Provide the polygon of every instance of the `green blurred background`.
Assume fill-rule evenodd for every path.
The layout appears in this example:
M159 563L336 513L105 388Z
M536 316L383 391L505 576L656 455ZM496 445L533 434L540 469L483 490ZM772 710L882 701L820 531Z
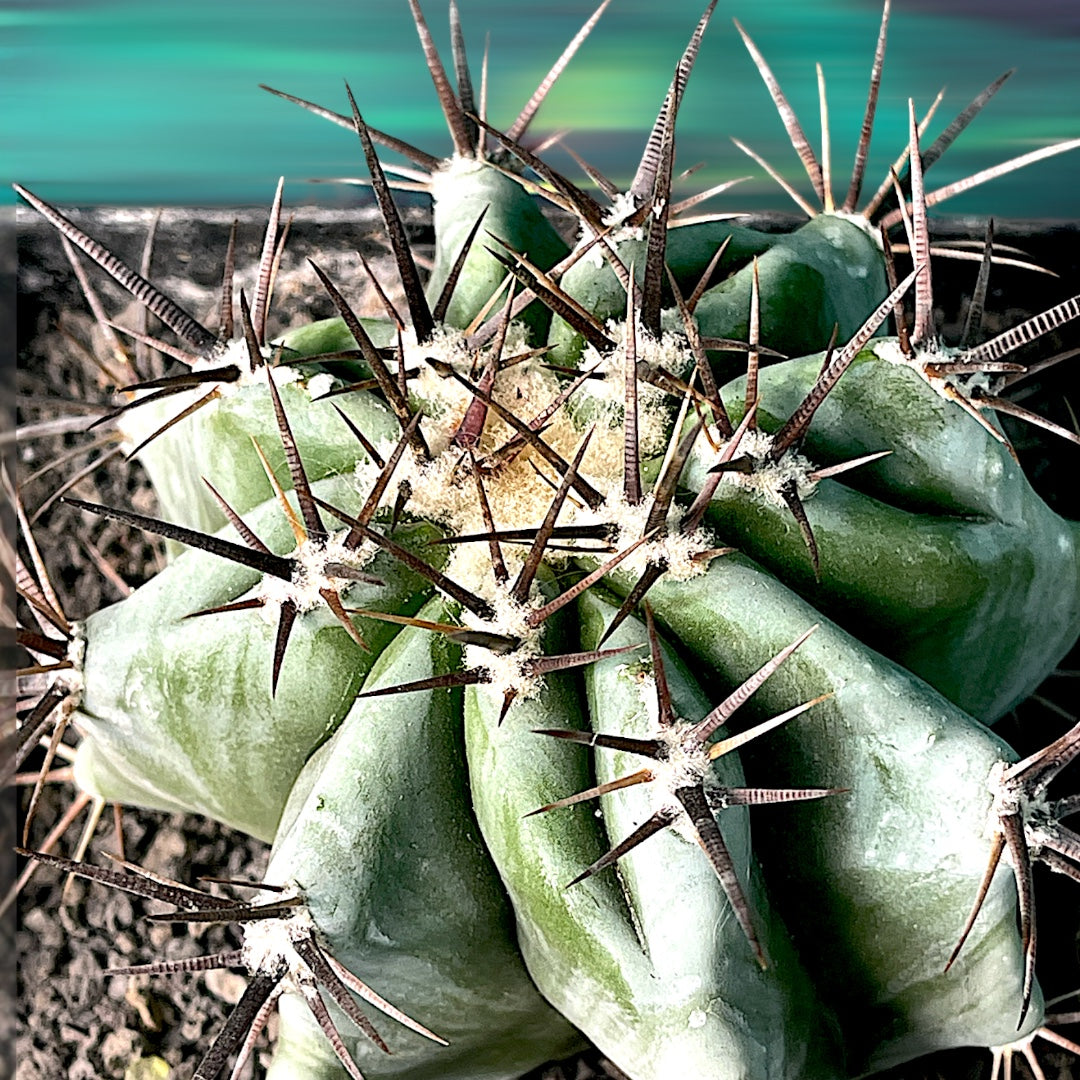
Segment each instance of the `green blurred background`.
M347 112L342 80L348 78L368 122L438 154L450 148L405 0L189 0L185 4L148 0L24 0L0 4L4 174L54 202L83 204L261 204L269 201L278 174L286 174L288 202L348 203L361 197L354 187L307 183L309 179L363 173L358 143L350 134L256 88L261 81ZM906 98L912 95L921 111L945 83L949 89L932 134L996 76L1013 65L1019 71L930 176L934 186L1052 141L1080 135L1080 1L1062 0L896 0L868 184L875 186L906 139ZM835 188L845 189L880 15L878 0L722 0L706 37L679 123L678 168L706 161L692 188L749 173L755 178L713 204L718 209L793 208L727 137L741 137L808 189L760 79L730 22L737 15L770 61L816 143L817 109L814 60L824 64L832 118ZM628 179L677 58L705 0L615 0L549 99L534 130L572 129L566 142L614 179ZM478 73L486 30L491 36L490 115L506 125L594 5L593 0L458 0L473 66ZM1080 153L1074 152L978 189L947 204L950 212L1025 217L1080 218ZM441 47L449 48L445 5L427 0L424 11ZM5 184L0 201L16 201Z

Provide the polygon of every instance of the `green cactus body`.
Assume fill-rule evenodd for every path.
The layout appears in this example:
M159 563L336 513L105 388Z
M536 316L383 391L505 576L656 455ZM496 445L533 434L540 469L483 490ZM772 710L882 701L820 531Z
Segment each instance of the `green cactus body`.
M788 356L801 356L825 347L836 325L840 342L851 338L889 290L880 242L861 218L822 213L771 246L757 261L760 290L760 340L762 345ZM748 341L753 267L745 267L704 292L694 312L701 336ZM722 383L735 376L745 364L745 357L730 353L709 352L717 380ZM673 329L682 325L677 312L667 314Z
M358 344L340 317L333 317L290 328L273 342L274 346L284 346L284 359L320 356L324 354L358 349ZM394 325L386 318L360 317L360 322L376 347L385 348L394 345ZM359 356L355 362L363 377L370 377L370 372Z
M472 817L464 756L460 689L439 689L357 700L334 736L313 755L294 786L275 843L266 880L297 883L320 933L336 958L368 984L451 1044L445 1048L395 1024L376 1023L393 1053L378 1050L342 1016L338 1027L366 1077L407 1077L411 1080L511 1080L548 1059L572 1053L582 1042L577 1032L541 999L525 970L515 942L511 911ZM304 1080L345 1075L306 1007L288 996L282 1003L281 1037L269 1080ZM382 653L363 686L367 692L454 671L461 649L421 629L406 627ZM420 612L425 619L446 620L446 604L434 600Z
M127 969L155 974L238 966L252 977L235 1013L195 1074L210 1079L247 1050L282 990L280 1040L268 1080L344 1080L350 1054L371 1080L506 1080L582 1046L582 1032L634 1080L848 1080L950 1047L1021 1045L1046 1019L1035 972L1031 860L1077 877L1076 835L1060 824L1077 801L1045 799L1046 787L1080 745L1080 726L1010 771L1016 755L985 726L1036 686L1080 634L1080 529L1049 511L976 411L1008 351L1080 314L1077 297L962 355L968 410L936 392L934 356L959 356L934 344L925 205L1018 164L1080 145L1062 142L927 195L921 177L998 88L994 83L922 154L910 105L908 249L915 254L915 361L903 361L895 342L857 334L869 315L894 308L875 220L885 187L857 214L890 10L886 5L849 195L835 210L826 131L820 163L759 51L740 28L821 202L821 213L785 184L812 220L789 233L766 233L721 220L679 227L672 197L676 117L713 2L682 55L631 187L623 194L587 166L610 205L606 210L519 145L542 99L607 3L601 5L503 136L480 123L455 4L451 4L454 89L415 0L409 2L456 152L443 161L365 125L350 91L351 117L319 110L360 138L412 322L350 318L350 301L315 267L342 317L291 329L267 347L266 314L280 247L280 184L241 338L231 344L231 243L219 336L37 197L16 189L186 346L157 345L192 370L148 384L162 399L120 411L125 437L138 444L206 397L141 451L166 520L70 500L72 504L195 546L128 598L72 627L58 611L36 552L18 570L20 600L34 610L17 637L47 687L19 731L15 774L57 714L72 716L82 738L74 771L84 791L107 800L206 815L274 844L264 883L277 902L236 903L150 875L123 875L37 852L34 856L146 898L171 900L194 923L231 916L245 923L241 950ZM475 349L463 335L504 286L516 255L546 272L569 250L530 192L542 189L606 237L643 285L631 298L593 250L549 284L520 263L514 270L542 299ZM400 172L434 197L435 266L423 279L373 145L380 141L413 162ZM735 431L712 396L744 363L732 349L710 348L714 380L688 345L699 336L761 346L757 432ZM386 995L388 1056L362 1033L345 995ZM722 280L694 297L695 334L663 278L665 262L686 298L723 242ZM740 756L711 729L750 696L771 731L736 718ZM598 321L588 345L550 307L574 317L560 289ZM818 472L882 450L890 454L837 481ZM750 405L740 379L723 390L732 421ZM519 183L500 166L513 153L541 180ZM315 400L354 376L380 388ZM817 356L837 327L844 366ZM685 504L724 468L708 507Z
M139 455L149 473L163 518L204 531L215 531L226 525L226 518L203 478L210 480L223 498L240 515L270 498L273 490L251 441L256 439L281 485L289 489L291 480L264 371L246 377L242 384L222 387L223 397L202 407L153 440ZM274 369L287 377L278 388L300 454L311 480L351 471L366 454L345 422L335 413L335 405L373 441L396 438L400 428L390 409L375 396L361 390L329 400L311 400L336 384L330 375L296 376L288 368ZM136 445L204 395L201 389L130 409L125 415L123 428L126 438Z
M881 247L858 218L823 213L789 234L769 234L720 222L668 230L669 263L684 293L692 289L726 234L732 239L719 266L732 269L727 278L704 291L694 313L702 337L748 340L753 268L748 261L756 255L761 297L760 343L785 355L799 356L824 347L837 324L841 341L854 334L888 291ZM564 274L560 285L602 322L625 315L625 291L608 265L597 267L587 254ZM557 364L576 364L583 347L583 338L561 319L554 318L549 338ZM639 278L644 268L645 240L629 240L617 247L623 263L634 262ZM732 353L709 351L719 381L725 381L737 374L739 362ZM681 331L683 319L675 309L665 312L665 326Z
M568 247L522 185L485 161L454 157L435 170L431 180L436 241L433 268L425 289L430 304L434 308L468 236L483 211L483 224L467 255L446 311L443 326L459 330L468 327L503 283L508 271L489 251L488 247L506 256L508 247L545 271L568 253ZM342 319L334 317L291 329L274 342L286 347L286 357L315 357L325 353L358 349L358 345ZM551 312L535 303L520 316L532 340L542 341L546 335ZM365 318L360 321L376 348L392 347L395 340L394 325L385 319ZM363 378L371 376L361 358L356 363Z
M851 793L795 808L769 808L754 819L755 843L776 905L823 998L840 1018L851 1075L862 1075L947 1046L1004 1044L1038 1027L1043 1009L1037 992L1022 1026L1018 1026L1023 969L1013 881L1004 869L996 875L966 948L948 973L944 969L982 879L989 847L990 773L996 763L1015 759L1006 745L919 680L856 641L835 625L824 621L815 634L754 696L754 707L769 715L789 706L793 697L830 693L809 715L744 749L749 781L796 785L823 778ZM704 579L686 583L660 581L649 594L658 618L692 655L733 686L820 616L777 581L738 555L715 560Z
M309 753L330 735L348 710L367 670L397 628L365 617L355 623L369 650L362 650L324 608L298 616L285 653L276 693L271 690L271 662L274 652L274 620L263 611L232 611L187 618L191 614L258 594L258 572L195 550L182 556L128 598L91 616L83 626L82 703L76 720L85 733L76 773L83 788L114 801L208 815L265 840L272 839L289 789ZM408 613L418 609L430 589L423 580L379 553L366 568L385 585L354 583L344 597L349 605ZM286 550L292 536L279 506L273 501L250 514L249 522L270 546ZM335 477L315 484L316 492L348 511L357 509L359 497L349 479ZM429 525L404 525L396 536L404 545L421 546L436 533Z
M639 733L645 711L637 680L625 671L628 657L617 657L586 668L587 698L571 678L550 675L540 698L514 704L500 727L501 696L475 686L466 691L466 739L474 802L482 832L514 902L520 942L530 970L544 994L636 1080L686 1074L705 1079L837 1076L829 1061L828 1022L816 1013L812 993L779 924L769 916L750 853L748 825L742 812L720 819L740 873L752 878L751 890L767 932L771 968L761 971L715 875L695 843L675 834L658 834L636 851L618 874L610 870L567 888L567 884L642 818L641 802L620 793L604 798L602 824L591 804L525 818L530 811L596 783L585 750L578 746L551 745L528 732L533 726ZM614 609L588 592L581 601L582 647L592 648ZM703 716L709 709L685 669L673 668L672 691L682 715ZM637 621L621 629L620 645L645 639ZM739 782L739 766L725 759L730 781Z
M484 213L481 229L471 247L447 309L445 323L462 330L472 322L506 278L507 270L488 250L489 246L503 255L520 254L545 271L569 253L566 243L541 212L537 202L521 184L481 159L453 158L433 173L431 185L436 242L433 269L425 291L434 306L476 220ZM521 315L535 341L542 341L550 318L550 310L534 303Z
M1036 688L1080 634L1080 527L1059 517L1040 499L1006 449L956 404L942 397L913 369L880 357L899 353L887 338L857 358L816 412L802 448L815 465L831 465L888 448L890 455L844 475L844 483L826 478L807 488L803 504L822 555L818 582L794 519L780 501L748 487L738 476L718 487L708 515L719 535L770 569L824 613L925 680L968 713L990 723ZM759 418L764 428L775 430L799 405L821 370L821 355L774 365L761 373ZM693 459L683 479L699 491L711 459L703 452ZM741 411L745 385L741 379L723 392L734 416Z
M685 295L694 289L720 245L727 241L727 246L717 265L717 272L733 274L754 258L787 239L783 233L768 233L738 225L729 220L669 227L666 242L665 262ZM602 323L613 318L624 319L626 309L626 291L598 248L587 253L565 272L560 279L560 287ZM565 366L577 366L585 344L584 338L559 316L552 318L548 340L552 362ZM637 281L643 280L647 242L643 236L615 243L616 254L625 265L634 265Z

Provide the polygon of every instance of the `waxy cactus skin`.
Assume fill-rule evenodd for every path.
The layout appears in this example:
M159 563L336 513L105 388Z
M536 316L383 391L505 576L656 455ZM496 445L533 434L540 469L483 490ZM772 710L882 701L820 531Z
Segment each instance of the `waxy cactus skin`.
M268 880L293 879L304 891L309 910L341 961L375 985L391 986L413 1014L451 1043L446 1048L404 1030L384 1031L394 1053L389 1058L358 1035L352 1052L368 1076L512 1079L553 1056L570 1053L581 1040L572 1027L543 1002L529 979L516 947L510 910L472 818L464 772L461 689L437 689L385 698L357 699L335 736L310 758L292 790L269 863ZM420 629L405 628L383 652L363 686L366 692L452 671L460 662L460 649ZM299 1080L316 1072L318 1058L337 1062L306 1011L283 1005L282 1042L269 1077ZM441 622L449 612L437 599L421 609L420 616Z
M1023 972L1023 956L1015 932L1015 889L1006 874L996 876L978 926L984 945L966 953L968 968L941 974L954 942L955 913L977 889L984 869L985 825L992 798L986 779L996 762L1013 758L1007 745L913 676L868 649L834 625L825 623L755 695L751 709L763 716L787 706L791 695L832 695L759 749L752 743L743 752L751 782L765 778L779 786L803 782L811 767L849 794L798 807L762 810L753 833L778 912L786 920L823 1001L839 1015L851 1075L863 1075L935 1050L973 1042L994 1045L1013 1040ZM817 614L776 580L738 555L712 565L704 583L659 583L650 594L658 620L681 641L692 656L731 683L743 678ZM1039 1026L1037 1001L1025 1017L1024 1032ZM981 987L969 996L962 988Z
M607 5L603 4L506 130L489 123L469 73L456 6L451 4L452 74L444 68L417 2L409 2L454 149L442 159L372 129L347 88L348 113L302 104L343 126L367 164L397 270L357 316L362 284L310 270L340 316L272 330L272 284L282 252L280 184L250 304L226 274L219 329L210 331L37 197L18 189L80 250L147 305L184 344L168 353L187 370L127 391L116 417L130 447L139 444L161 507L157 517L69 498L77 506L191 547L124 600L73 623L53 609L36 557L20 568L20 593L33 612L19 636L49 688L18 734L17 769L57 712L79 737L75 781L97 799L202 814L273 844L267 867L252 868L253 903L30 852L91 879L174 904L193 921L240 921L243 948L189 965L243 970L248 990L193 1074L208 1080L240 1067L276 1001L282 1010L270 1080L511 1080L590 1041L632 1080L853 1080L946 1048L1025 1045L1046 1019L1035 963L1033 860L1077 877L1073 801L1047 799L1046 787L1080 750L1080 725L1025 762L988 727L1048 674L1080 634L1078 526L1053 513L1032 489L989 410L1005 410L1014 349L1080 314L1077 296L992 341L946 348L934 335L923 175L986 100L922 152L912 106L902 237L885 188L857 209L890 9L886 6L851 190L841 204L762 56L740 27L822 206L796 198L811 220L786 232L755 231L725 217L682 226L673 192L676 117L714 5L708 5L677 66L634 179L624 192L586 165L593 187L559 176L526 136L547 87ZM433 195L434 261L426 270L409 245L376 144L412 158L411 179ZM899 287L891 247L906 242L914 270ZM186 969L158 962L125 972L158 975Z
M367 671L393 635L393 625L366 618L356 622L367 648L361 648L328 613L316 610L300 615L291 635L276 689L270 683L275 624L258 610L192 616L197 612L240 601L258 591L259 574L202 552L188 551L128 599L92 615L85 623L84 688L78 721L85 731L78 767L83 788L112 801L203 814L268 841L274 838L285 800L305 759L330 735L347 712ZM369 568L384 584L357 584L344 594L346 603L412 615L430 592L425 580L379 555ZM287 549L288 527L278 505L267 503L247 519L270 545ZM424 524L409 524L396 532L397 540L420 550L439 533ZM315 484L315 491L350 506L351 486L336 477ZM313 684L309 676L314 668L320 676Z
M1080 527L1051 512L1002 445L910 369L884 358L895 353L895 341L883 338L858 356L816 413L801 450L818 465L827 466L889 448L890 454L840 478L820 480L804 505L822 553L818 576L789 512L734 482L718 487L707 515L720 535L775 572L822 611L926 681L970 714L990 724L1036 689L1080 634ZM799 404L817 377L824 356L819 354L770 366L761 372L758 416L763 429L775 431ZM746 380L737 380L723 391L733 417L739 418ZM685 477L692 490L702 487L705 455L692 459Z

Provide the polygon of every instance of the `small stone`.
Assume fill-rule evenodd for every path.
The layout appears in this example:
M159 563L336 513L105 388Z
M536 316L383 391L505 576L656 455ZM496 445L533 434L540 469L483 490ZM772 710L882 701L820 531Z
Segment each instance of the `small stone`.
M166 945L173 937L173 932L171 926L164 924L155 924L150 926L148 931L148 935L152 949L156 952L162 951Z
M206 972L205 983L208 991L229 1004L236 1004L242 996L247 986L247 980L242 974L224 969L217 969Z
M67 1075L67 1080L99 1080L96 1070L92 1062L84 1059L77 1059L72 1065Z
M166 827L159 830L154 839L142 862L144 868L169 877L186 853L186 842L178 830Z
M31 931L38 937L40 945L44 948L51 949L57 948L63 944L63 935L60 925L54 917L42 909L30 909L22 918L22 926Z
M117 934L114 940L114 944L115 948L120 955L126 957L131 955L136 950L136 943L132 935L126 932L122 932Z
M160 1031L161 1025L158 1010L155 1010L149 990L149 977L144 975L131 978L126 989L124 996L125 1002L136 1010L142 1023L146 1029L153 1031Z
M137 1033L129 1029L122 1029L108 1033L101 1043L100 1052L107 1068L111 1073L126 1069L136 1056L140 1045L140 1040Z

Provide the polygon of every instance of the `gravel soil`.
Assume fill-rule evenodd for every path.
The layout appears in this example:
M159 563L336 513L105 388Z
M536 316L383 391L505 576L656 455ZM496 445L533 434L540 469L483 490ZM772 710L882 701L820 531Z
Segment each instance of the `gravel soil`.
M108 979L105 967L226 949L233 941L229 927L200 930L143 921L153 907L121 893L40 869L17 897L16 1069L18 1080L187 1078L242 991L243 977L230 973ZM153 513L153 496L137 464L116 456L92 467L81 428L110 400L108 380L91 358L107 354L54 233L29 212L19 211L18 373L19 439L17 466L23 504L37 519L33 527L52 581L68 616L76 619L121 598L164 564L160 544L116 523L89 518L51 500L61 479L88 470L72 491L82 498ZM118 822L126 858L177 881L194 882L203 874L257 879L266 861L266 846L201 819L105 808L86 857L102 862L102 853L119 851ZM394 280L386 251L374 236L369 212L301 210L296 217L276 290L274 317L279 325L333 313L306 261L310 253L337 283L361 281L360 250L384 280ZM152 279L204 322L215 326L213 311L232 211L166 211L159 225ZM1057 279L1006 269L996 272L987 314L994 326L1008 326L1080 289L1080 226L998 225L998 239L1020 245L1060 273ZM1077 938L1080 892L1073 883L1040 872L1035 883L1040 915L1040 975L1049 997L1080 987ZM1003 721L1000 731L1023 755L1057 736L1077 712L1080 657L1075 651L1036 696ZM1026 468L1043 495L1067 516L1080 517L1080 491L1075 480L1080 449L1029 429L1012 429ZM137 267L151 212L92 211L78 217L81 226ZM990 1076L990 1054L978 1049L941 1054L890 1073L891 1080L964 1080ZM1023 404L1072 427L1067 397L1077 381L1065 364L1028 384ZM965 314L959 299L974 280L975 263L934 270L937 298L949 340ZM48 786L30 832L30 846L40 846L76 796L62 774ZM534 1073L529 1080L591 1080L620 1074L595 1051ZM258 257L264 211L242 212L236 265L249 268ZM1038 1052L1047 1080L1080 1078L1080 1061L1044 1042ZM106 307L121 324L133 325L132 309L124 297L101 282ZM431 240L425 216L417 207L407 220L418 243ZM982 223L950 220L943 229L954 235L981 236ZM265 1034L246 1076L261 1076L270 1050ZM86 816L84 812L56 849L70 855ZM36 476L45 463L69 454L59 467ZM13 822L6 820L3 841L8 851ZM25 809L29 787L19 788L19 806ZM167 1063L168 1072L153 1072L155 1058ZM152 375L161 365L152 357L144 371ZM1080 1028L1063 1027L1063 1033L1080 1038ZM1013 1075L1026 1076L1026 1064L1017 1063ZM1076 332L1061 345L1076 347Z

